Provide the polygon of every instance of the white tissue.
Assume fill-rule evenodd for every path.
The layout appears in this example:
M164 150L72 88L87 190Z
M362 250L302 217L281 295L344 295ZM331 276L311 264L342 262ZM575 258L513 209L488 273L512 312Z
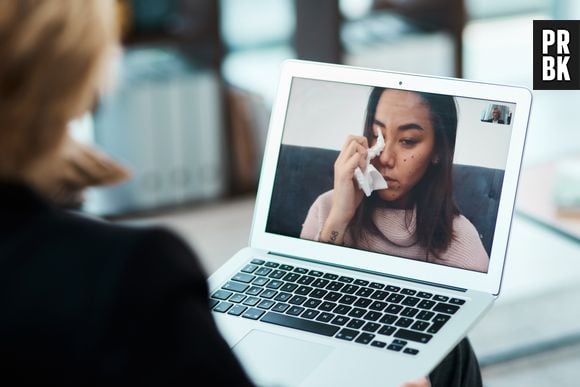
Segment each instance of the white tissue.
M379 128L375 145L368 150L365 172L362 172L359 166L355 169L354 174L360 189L362 189L367 197L371 195L372 191L389 188L385 180L378 170L370 163L372 159L378 156L383 150L385 146L384 138L380 129Z

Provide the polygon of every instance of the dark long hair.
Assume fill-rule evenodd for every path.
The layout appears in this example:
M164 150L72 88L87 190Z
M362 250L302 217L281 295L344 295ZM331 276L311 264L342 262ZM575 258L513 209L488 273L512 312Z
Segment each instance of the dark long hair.
M418 92L414 92L429 106L432 126L435 134L435 153L440 161L435 164L431 163L420 181L412 188L410 195L416 206L416 232L417 243L426 249L427 255L430 253L436 256L447 249L453 238L453 220L459 213L453 197L452 168L457 126L457 110L454 98L451 96ZM372 214L377 207L384 206L384 201L373 192L369 198L365 198L359 207L349 227L356 246L365 238L365 231L369 231L377 235L382 235L372 220ZM372 128L379 99L386 89L376 87L371 92L368 103L363 135L368 138L369 145L374 138ZM409 216L405 217L410 220Z

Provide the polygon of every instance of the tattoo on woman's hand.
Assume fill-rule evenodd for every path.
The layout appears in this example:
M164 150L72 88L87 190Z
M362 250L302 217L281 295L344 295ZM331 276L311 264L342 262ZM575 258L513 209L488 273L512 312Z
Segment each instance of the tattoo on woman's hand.
M330 242L335 243L337 238L339 234L339 232L337 231L332 231L330 235Z

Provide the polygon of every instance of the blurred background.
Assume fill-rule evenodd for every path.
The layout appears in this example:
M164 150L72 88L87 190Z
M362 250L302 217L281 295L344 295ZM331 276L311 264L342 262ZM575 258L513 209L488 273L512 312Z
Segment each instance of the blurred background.
M537 19L580 19L580 2L573 0L215 0L117 0L123 34L124 55L115 68L120 76L115 90L101 99L93 111L70 126L75 138L94 144L134 171L131 179L121 185L89 189L82 209L88 213L121 222L166 224L181 233L196 248L210 273L248 241L261 160L281 62L288 57L525 86L532 90L532 20ZM580 364L580 324L574 314L580 295L580 119L579 91L535 91L521 181L501 296L494 308L470 333L483 368L485 386L514 386L577 385L578 372L574 367Z

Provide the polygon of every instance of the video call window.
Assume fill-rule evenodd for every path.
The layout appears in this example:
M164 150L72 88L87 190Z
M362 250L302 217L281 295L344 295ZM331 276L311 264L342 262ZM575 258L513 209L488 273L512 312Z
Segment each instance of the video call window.
M266 232L379 253L474 271L488 272L501 190L511 135L510 126L491 126L481 120L484 112L501 106L504 121L515 111L515 105L477 99L296 78L292 85L266 228ZM360 167L362 173L374 188L367 197L356 171Z
M486 123L501 124L510 125L511 123L512 114L509 107L505 105L489 104L482 110L481 115L481 121Z

